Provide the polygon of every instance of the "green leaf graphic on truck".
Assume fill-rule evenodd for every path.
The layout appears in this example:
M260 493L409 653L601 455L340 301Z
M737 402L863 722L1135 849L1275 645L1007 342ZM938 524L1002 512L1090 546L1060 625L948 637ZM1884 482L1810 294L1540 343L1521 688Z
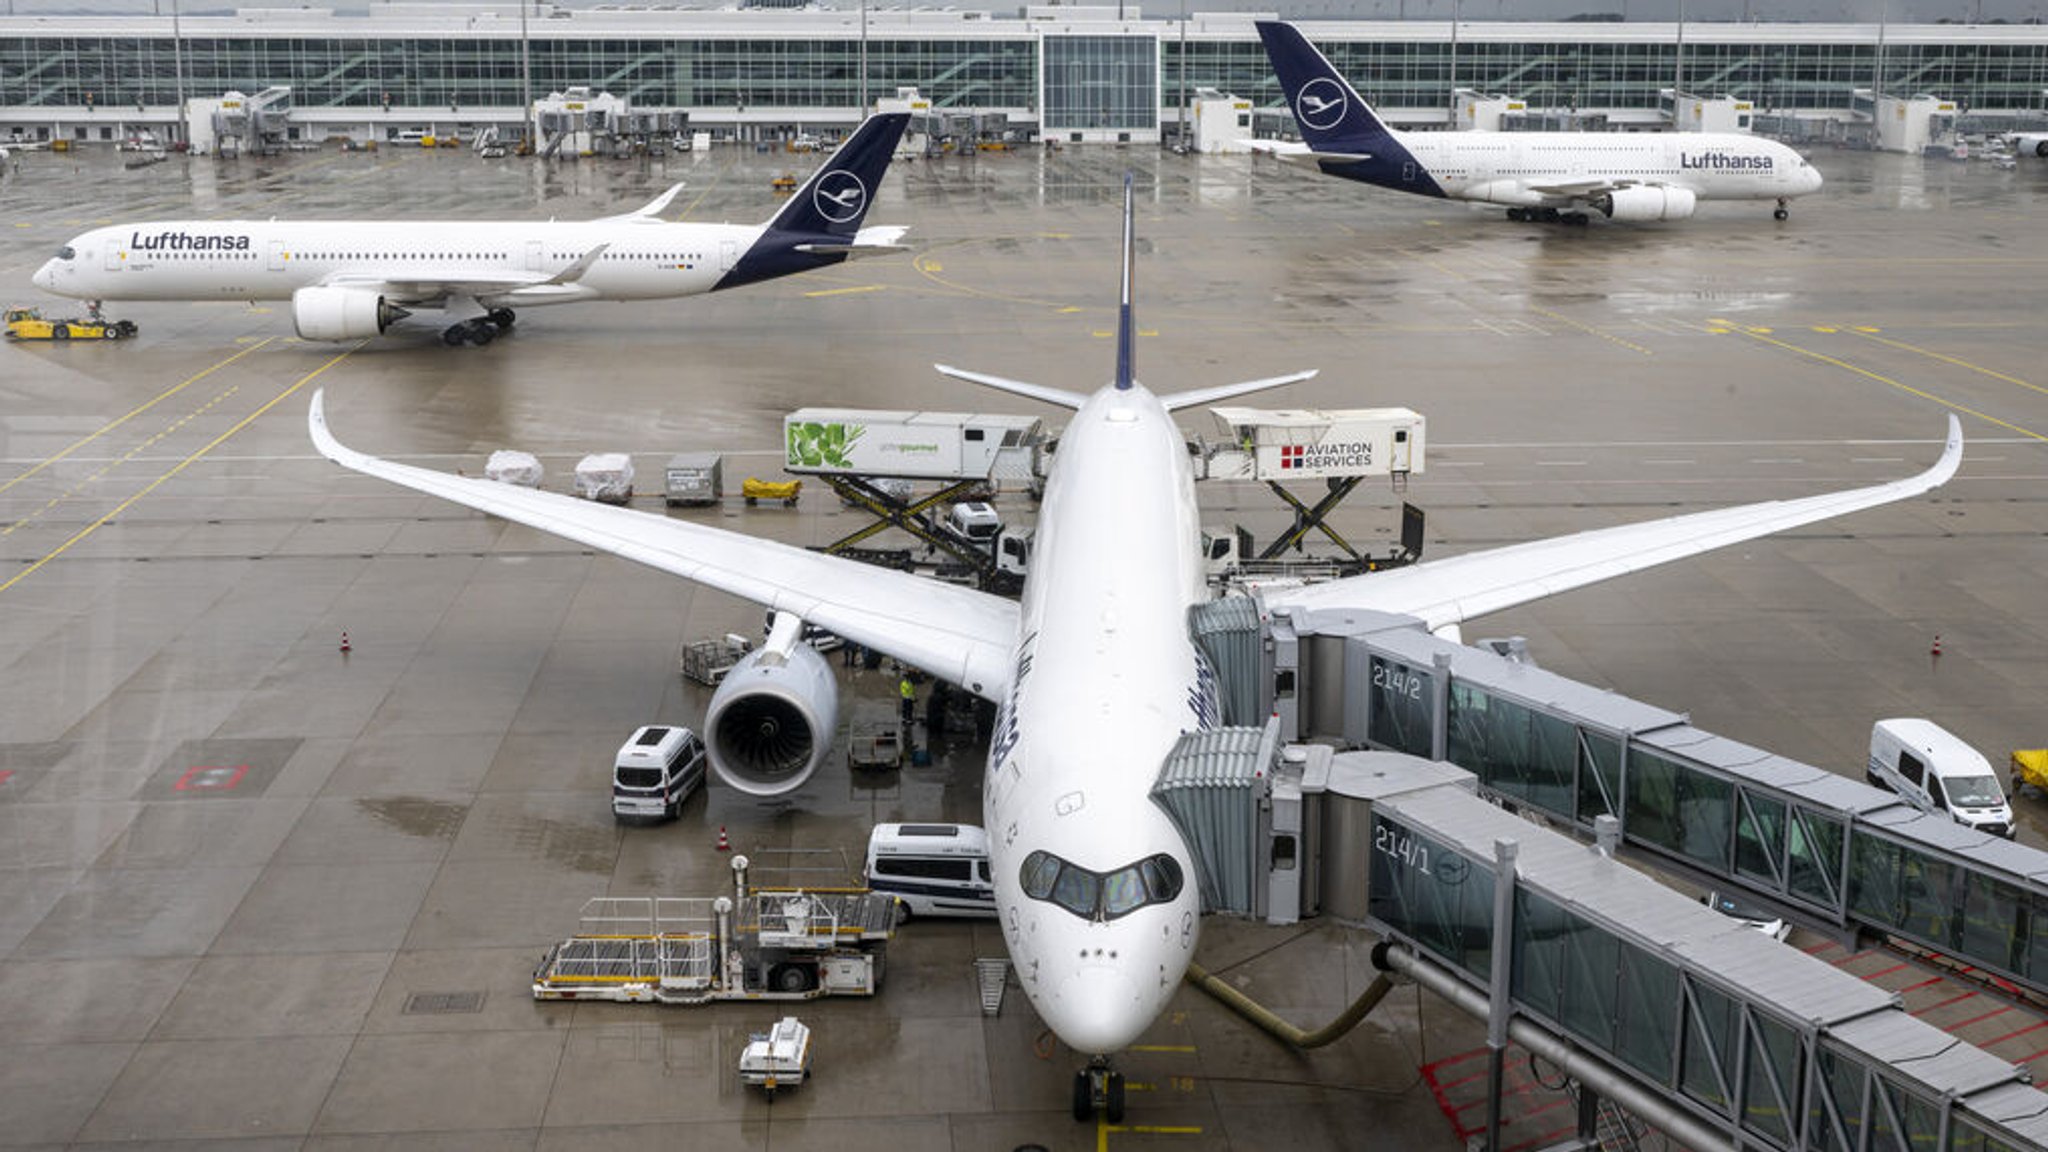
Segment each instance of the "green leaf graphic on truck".
M848 454L866 431L865 425L807 422L787 426L787 466L849 468L854 465Z

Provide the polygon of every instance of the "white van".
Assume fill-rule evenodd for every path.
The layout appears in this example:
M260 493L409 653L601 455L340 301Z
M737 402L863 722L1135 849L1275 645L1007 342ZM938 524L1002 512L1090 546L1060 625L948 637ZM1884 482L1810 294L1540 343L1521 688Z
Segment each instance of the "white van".
M966 916L995 916L996 910L986 831L977 826L933 823L878 824L871 833L864 872L870 890L897 895L903 915Z
M676 818L685 799L704 779L707 753L701 740L686 726L643 726L617 752L613 772L612 805L616 821L632 818Z
M1897 718L1878 721L1873 727L1866 776L1869 783L1897 792L1906 802L1923 811L1945 813L1959 823L1986 833L2012 838L2015 833L2012 811L1988 760L1956 736L1925 719Z

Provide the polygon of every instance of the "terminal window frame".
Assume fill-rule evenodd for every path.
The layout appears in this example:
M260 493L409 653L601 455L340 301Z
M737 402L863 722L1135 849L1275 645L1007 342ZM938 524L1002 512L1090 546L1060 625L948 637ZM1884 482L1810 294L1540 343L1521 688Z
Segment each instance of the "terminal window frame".
M1185 874L1179 863L1169 854L1155 854L1106 873L1095 872L1040 849L1028 854L1020 869L1020 883L1027 897L1056 905L1086 920L1107 921L1118 919L1151 905L1171 903L1185 888Z

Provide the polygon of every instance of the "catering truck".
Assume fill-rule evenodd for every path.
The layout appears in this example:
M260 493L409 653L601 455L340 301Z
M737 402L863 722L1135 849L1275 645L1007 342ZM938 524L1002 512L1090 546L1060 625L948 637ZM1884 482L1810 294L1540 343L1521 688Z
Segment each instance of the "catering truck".
M1027 484L1040 474L1045 435L1042 420L1024 416L905 411L805 408L785 416L786 471L800 475L886 477L920 480L983 480Z

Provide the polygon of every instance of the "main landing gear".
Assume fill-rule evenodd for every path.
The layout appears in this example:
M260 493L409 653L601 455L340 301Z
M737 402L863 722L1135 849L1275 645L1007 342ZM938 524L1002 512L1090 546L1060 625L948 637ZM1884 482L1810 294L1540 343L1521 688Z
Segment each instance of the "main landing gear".
M483 317L456 324L446 329L442 336L444 343L451 346L457 346L468 343L480 346L488 344L500 334L511 329L516 318L512 309L499 307L491 310Z
M1506 210L1507 219L1517 222L1558 223L1573 226L1586 226L1589 222L1588 214L1581 212L1563 212L1553 207L1511 207Z
M1092 1058L1087 1067L1075 1072L1073 1092L1073 1115L1076 1120L1084 1123L1094 1118L1096 1108L1101 1108L1108 1124L1122 1124L1125 1111L1125 1079L1123 1074L1112 1069L1107 1057Z
M1788 200L1784 198L1778 198L1776 206L1773 215L1775 220L1783 222L1789 218Z

